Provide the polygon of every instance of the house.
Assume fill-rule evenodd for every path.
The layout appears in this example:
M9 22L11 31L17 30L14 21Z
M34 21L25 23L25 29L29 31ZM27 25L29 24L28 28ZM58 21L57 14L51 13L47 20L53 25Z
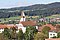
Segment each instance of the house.
M6 25L1 25L0 23L0 32L1 34L4 30L5 27L6 29Z
M7 28L9 29L15 27L14 25L10 24L0 24L0 33L2 33L6 27Z
M56 30L57 32L56 27L52 26L52 24L48 24L38 27L38 32L41 32L42 30L45 26L50 27L49 34L49 38L51 38L55 36L57 37L57 33Z
M41 21L46 22L46 18L40 18L39 21Z
M60 22L60 18L56 18L56 21L59 22Z
M24 34L26 30L26 26L25 28L22 24L16 24L17 28L18 26L18 31L15 31L18 33L20 29L23 31Z
M57 37L57 32L53 31L49 31L49 38L56 37Z

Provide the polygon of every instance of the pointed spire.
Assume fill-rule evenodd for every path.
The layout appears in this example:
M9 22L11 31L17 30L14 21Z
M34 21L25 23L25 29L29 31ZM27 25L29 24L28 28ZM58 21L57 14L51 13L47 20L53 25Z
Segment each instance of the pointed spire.
M26 18L25 17L24 11L21 12L21 17L20 22L25 21Z
M23 10L21 16L25 16L24 12Z

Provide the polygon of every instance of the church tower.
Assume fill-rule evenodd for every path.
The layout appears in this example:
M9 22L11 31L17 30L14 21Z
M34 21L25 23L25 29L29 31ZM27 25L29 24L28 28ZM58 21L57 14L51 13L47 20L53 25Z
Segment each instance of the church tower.
M27 20L26 19L24 12L23 10L21 13L21 17L20 22Z

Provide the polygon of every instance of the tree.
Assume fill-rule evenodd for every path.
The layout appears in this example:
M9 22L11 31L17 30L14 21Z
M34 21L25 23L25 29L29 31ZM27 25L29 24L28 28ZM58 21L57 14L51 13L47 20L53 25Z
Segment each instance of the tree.
M3 33L0 33L0 40L5 40L4 37Z
M6 40L10 38L11 37L10 32L11 31L7 28L5 28L3 34Z
M13 40L17 39L16 29L17 30L14 26L13 29L12 27L10 32L11 36L11 39L15 39Z
M56 26L57 22L52 22L51 24L54 26Z
M6 21L6 18L4 18L4 21Z
M43 40L48 37L43 33L41 32L38 33L34 35L34 40Z
M24 35L25 39L26 40L33 40L34 36L34 32L35 34L37 32L35 27L31 26L27 26L26 29L26 31Z
M42 29L42 33L46 34L48 37L48 33L50 29L50 27L46 26Z
M24 36L24 35L22 31L23 30L19 30L18 35L18 40L23 40Z
M60 38L60 32L58 32L57 35L58 38Z
M38 25L44 25L48 22L39 21Z

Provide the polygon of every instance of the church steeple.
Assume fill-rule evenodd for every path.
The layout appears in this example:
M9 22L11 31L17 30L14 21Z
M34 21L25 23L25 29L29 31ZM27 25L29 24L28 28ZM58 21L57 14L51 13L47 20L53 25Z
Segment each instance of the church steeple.
M25 16L24 11L22 11L21 14L21 16Z
M25 21L26 18L25 17L24 11L22 11L21 14L21 18L20 22Z

